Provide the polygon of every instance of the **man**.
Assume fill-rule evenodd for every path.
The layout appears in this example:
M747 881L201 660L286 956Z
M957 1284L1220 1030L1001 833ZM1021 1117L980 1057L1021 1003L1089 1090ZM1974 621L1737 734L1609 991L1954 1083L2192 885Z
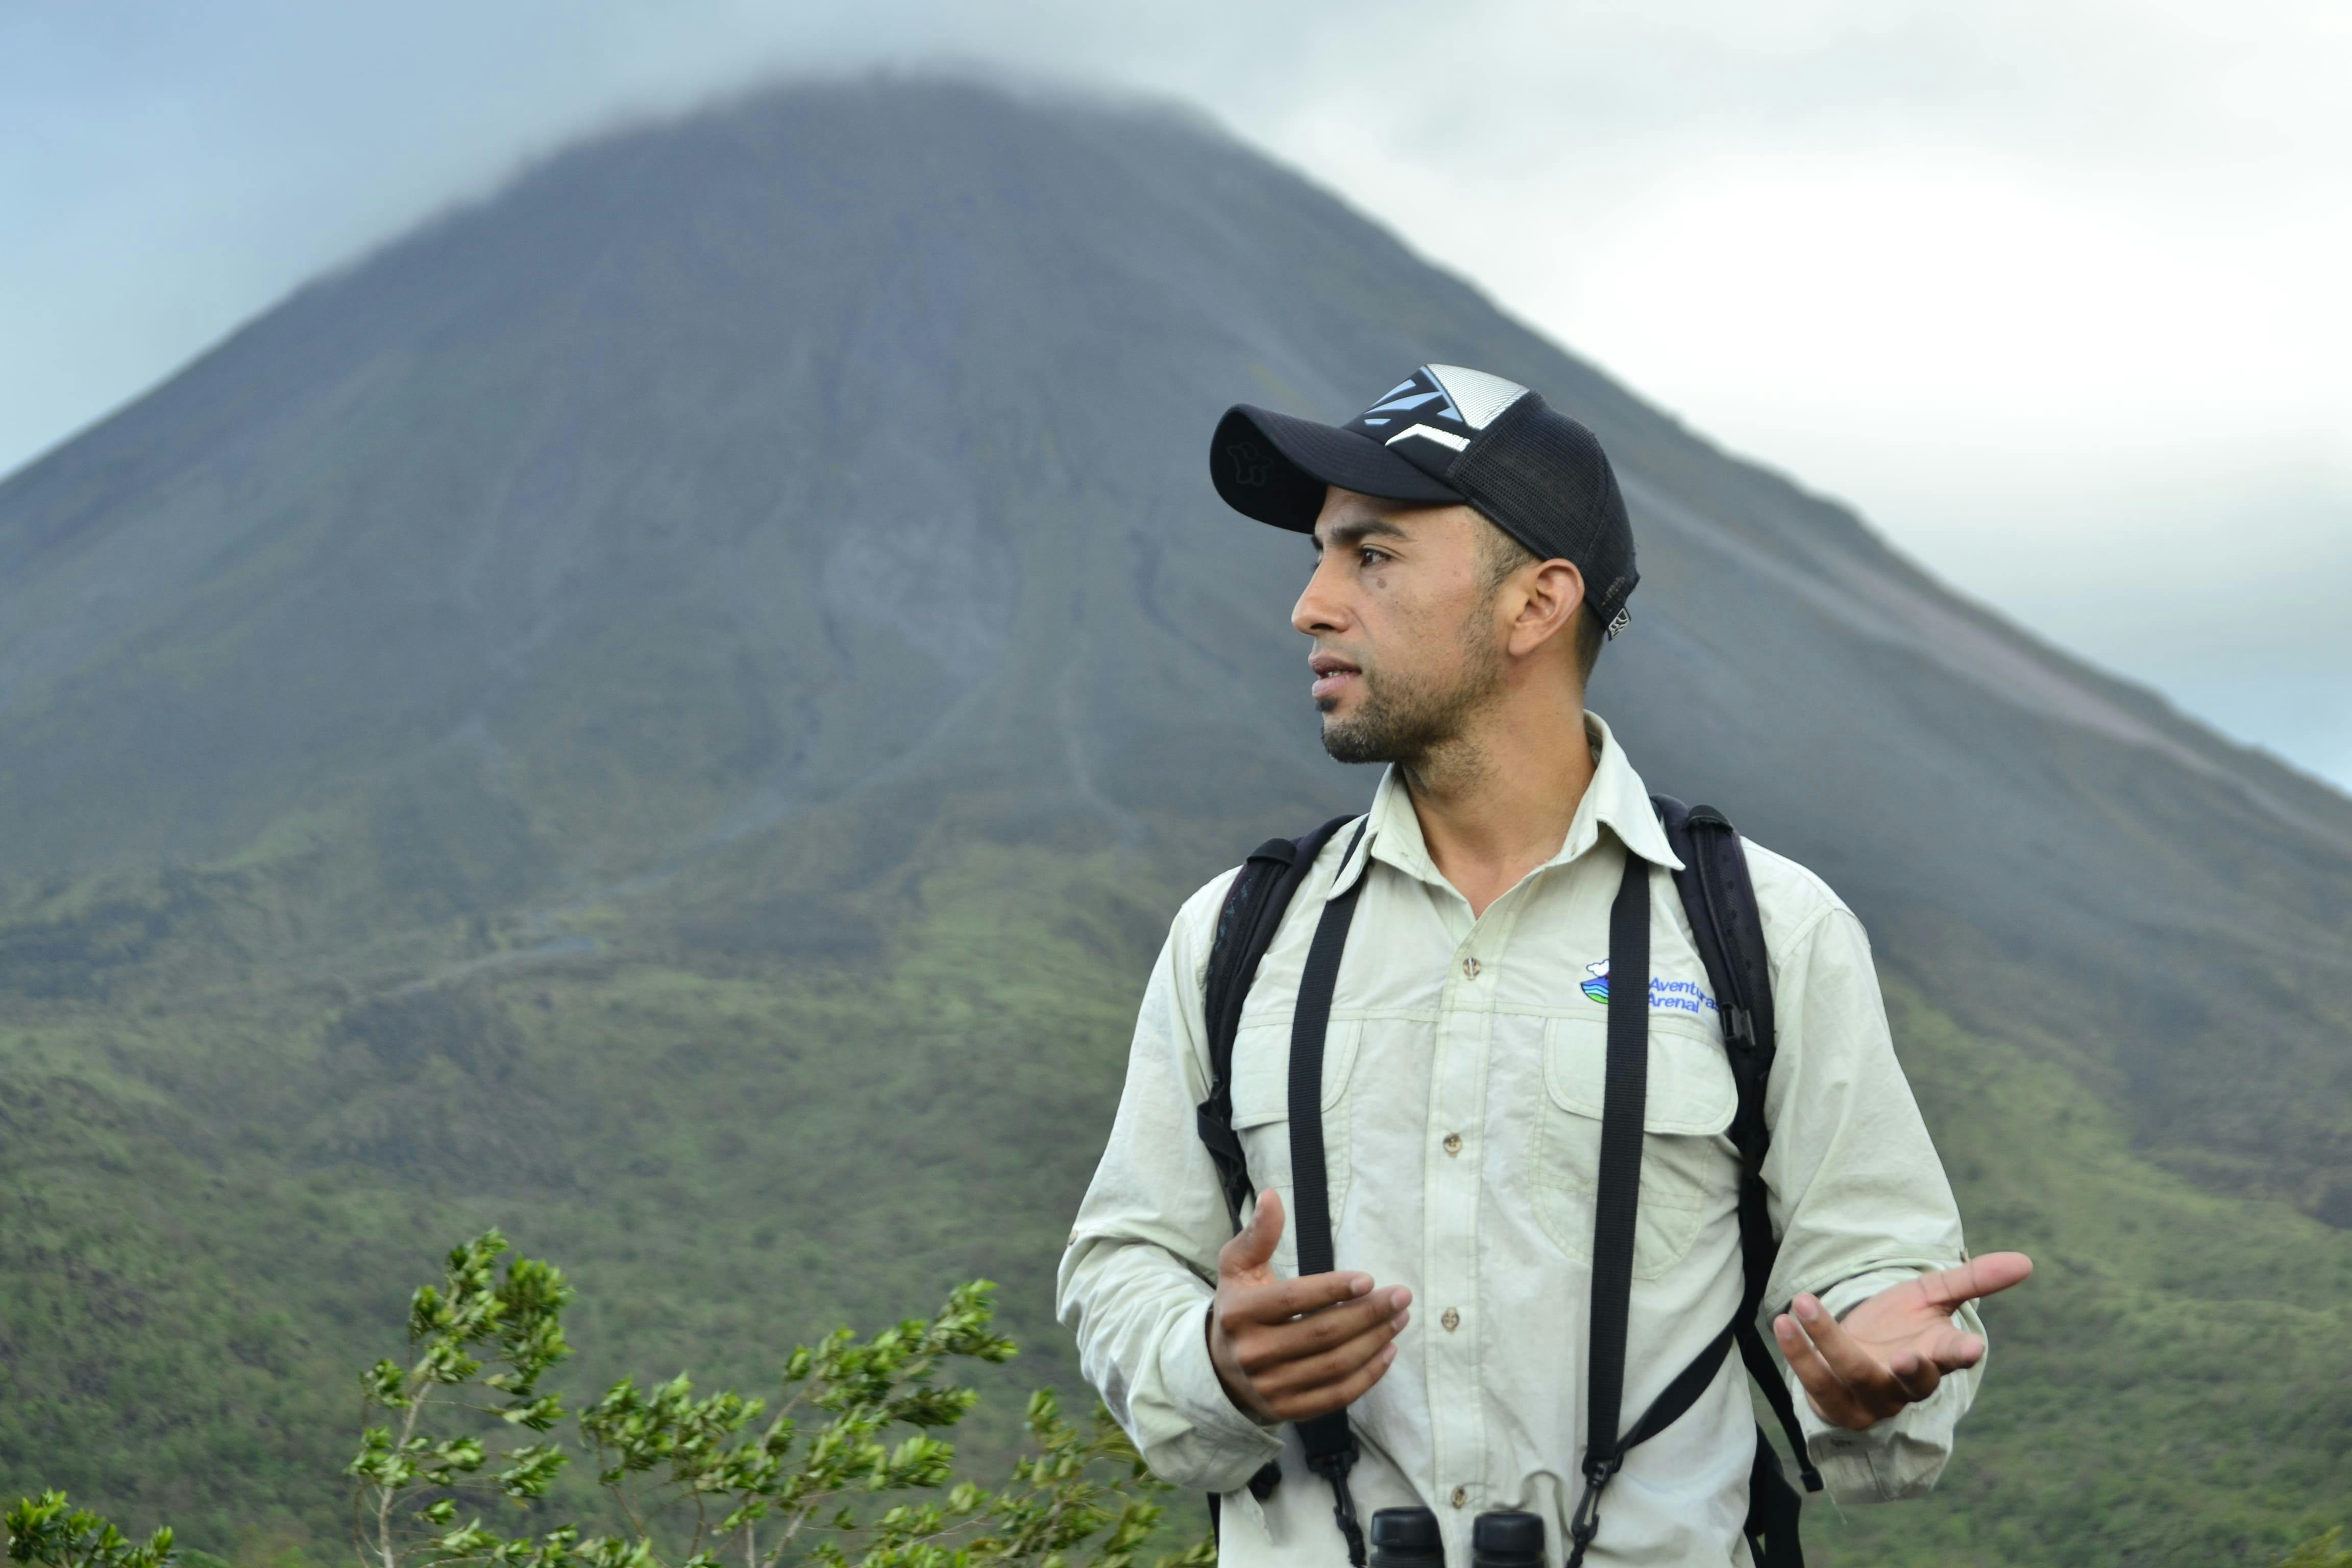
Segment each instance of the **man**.
M1159 1476L1222 1495L1221 1545L1230 1568L1345 1563L1331 1492L1307 1472L1295 1424L1343 1408L1362 1453L1348 1479L1357 1512L1418 1504L1436 1510L1450 1562L1467 1565L1473 1518L1493 1509L1538 1513L1557 1564L1580 1494L1612 901L1633 856L1651 885L1648 1066L1622 1393L1629 1421L1736 1316L1742 1290L1733 1083L1715 1001L1671 875L1678 864L1630 761L1583 701L1585 680L1638 578L1622 500L1596 439L1522 386L1471 370L1429 365L1339 428L1239 405L1219 424L1211 458L1219 494L1253 519L1312 534L1318 560L1291 620L1311 641L1312 697L1332 756L1389 764L1366 819L1330 837L1291 903L1248 991L1232 1055L1232 1120L1260 1191L1237 1236L1194 1117L1210 1087L1202 984L1230 873L1185 903L1149 983L1118 1119L1060 1268L1060 1314L1076 1332L1084 1370ZM1954 1201L1892 1049L1863 929L1833 893L1803 868L1751 844L1747 852L1770 962L1780 1047L1764 1100L1772 1142L1762 1171L1780 1249L1764 1300L1804 1408L1809 1453L1842 1500L1899 1499L1933 1486L1986 1350L1973 1300L2022 1280L2032 1265L2017 1253L1967 1259ZM1728 1356L1684 1415L1629 1454L1602 1506L1591 1563L1738 1563L1755 1434L1739 1357ZM1293 1009L1320 908L1360 886L1324 1035L1320 1121L1336 1270L1297 1279L1287 1076ZM1284 1480L1250 1484L1275 1459Z

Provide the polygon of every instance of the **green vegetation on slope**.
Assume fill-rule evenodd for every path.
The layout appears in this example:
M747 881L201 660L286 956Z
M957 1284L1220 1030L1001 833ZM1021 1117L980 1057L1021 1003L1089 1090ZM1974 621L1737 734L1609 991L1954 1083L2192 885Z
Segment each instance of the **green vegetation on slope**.
M2351 1237L2276 1203L2214 1198L2134 1154L2118 1116L2065 1072L2012 1045L1963 1032L1890 974L1887 998L1901 1053L1961 1200L1972 1248L2023 1247L2038 1259L2031 1285L1986 1306L1992 1347L1983 1394L1966 1423L1953 1464L1932 1498L1889 1507L1809 1514L1809 1529L1829 1564L2263 1563L2352 1513Z
M669 1365L738 1383L771 1375L782 1347L829 1322L872 1320L980 1273L1005 1281L1007 1325L1050 1376L1072 1384L1050 1310L1050 1273L1114 1097L1126 1008L1158 935L1110 852L1009 847L981 840L929 876L888 879L853 900L822 896L814 934L793 941L793 897L682 900L692 917L589 904L569 919L599 953L523 963L465 922L387 935L334 962L284 934L307 924L305 866L180 876L197 889L139 963L96 974L72 946L9 999L0 1047L0 1489L60 1486L127 1519L172 1519L187 1542L247 1558L277 1542L338 1540L342 1509L330 1457L349 1415L348 1365L394 1329L405 1261L453 1233L502 1224L531 1250L566 1258L588 1299L575 1313L592 1373ZM87 909L158 900L161 884L39 897L19 926L69 932ZM983 1458L1008 1454L1018 1421L984 1411L971 1436Z
M1049 1304L1052 1268L1117 1095L1132 1005L1170 911L1223 828L1144 852L1076 827L979 816L932 825L881 858L839 821L761 836L629 896L581 900L552 914L354 925L320 912L350 895L299 835L234 868L22 890L1 942L14 962L0 1061L0 1493L59 1486L141 1529L169 1521L185 1542L246 1563L332 1553L345 1529L336 1458L352 1418L349 1368L392 1336L410 1262L452 1235L501 1225L531 1252L564 1258L584 1298L572 1316L591 1377L677 1367L725 1384L770 1380L785 1346L834 1321L871 1321L977 1274L1002 1280L1006 1328L1031 1351L1022 1376L1079 1392ZM2277 1204L2213 1198L2136 1155L2119 1117L2047 1057L1962 1029L1889 976L1899 1041L1981 1247L2023 1247L2042 1262L2032 1286L1993 1305L1990 1379L1939 1493L1926 1502L1810 1516L1818 1559L1843 1563L2263 1563L2352 1513L2352 1374L2346 1363L2352 1238ZM984 1463L1010 1456L1020 1433L1007 1417L969 1434Z

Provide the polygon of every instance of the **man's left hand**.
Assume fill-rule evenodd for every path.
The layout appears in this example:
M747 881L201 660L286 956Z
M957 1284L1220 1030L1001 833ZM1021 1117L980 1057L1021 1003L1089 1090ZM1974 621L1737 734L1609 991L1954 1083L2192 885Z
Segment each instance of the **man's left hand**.
M2011 1288L2030 1276L2033 1264L2021 1253L2001 1251L1975 1258L1956 1268L1924 1274L1870 1297L1837 1321L1811 1294L1801 1294L1773 1325L1781 1352L1803 1385L1814 1410L1824 1421L1851 1429L1865 1429L1932 1394L1946 1373L1976 1365L1985 1353L1985 1340L1957 1328L1952 1315L1962 1304Z

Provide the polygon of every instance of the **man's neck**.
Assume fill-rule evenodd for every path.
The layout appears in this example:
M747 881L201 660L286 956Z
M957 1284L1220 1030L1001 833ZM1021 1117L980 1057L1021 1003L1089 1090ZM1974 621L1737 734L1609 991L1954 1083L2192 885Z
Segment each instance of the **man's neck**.
M1505 705L1440 752L1401 769L1431 858L1437 868L1470 904L1475 918L1532 870L1558 854L1595 771L1579 693L1574 706L1531 713L1509 711L1520 704Z

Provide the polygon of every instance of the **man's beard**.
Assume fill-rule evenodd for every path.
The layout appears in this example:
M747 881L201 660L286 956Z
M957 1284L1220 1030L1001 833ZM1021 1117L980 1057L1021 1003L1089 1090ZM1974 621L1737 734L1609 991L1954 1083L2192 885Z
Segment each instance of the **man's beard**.
M1451 679L1440 684L1426 681L1398 682L1376 675L1370 668L1362 670L1363 697L1356 711L1343 719L1326 714L1321 739L1328 754L1343 763L1393 763L1411 768L1423 764L1432 754L1459 740L1474 714L1502 684L1503 664L1499 650L1477 632L1483 629L1483 618L1464 626L1461 645L1465 658Z

